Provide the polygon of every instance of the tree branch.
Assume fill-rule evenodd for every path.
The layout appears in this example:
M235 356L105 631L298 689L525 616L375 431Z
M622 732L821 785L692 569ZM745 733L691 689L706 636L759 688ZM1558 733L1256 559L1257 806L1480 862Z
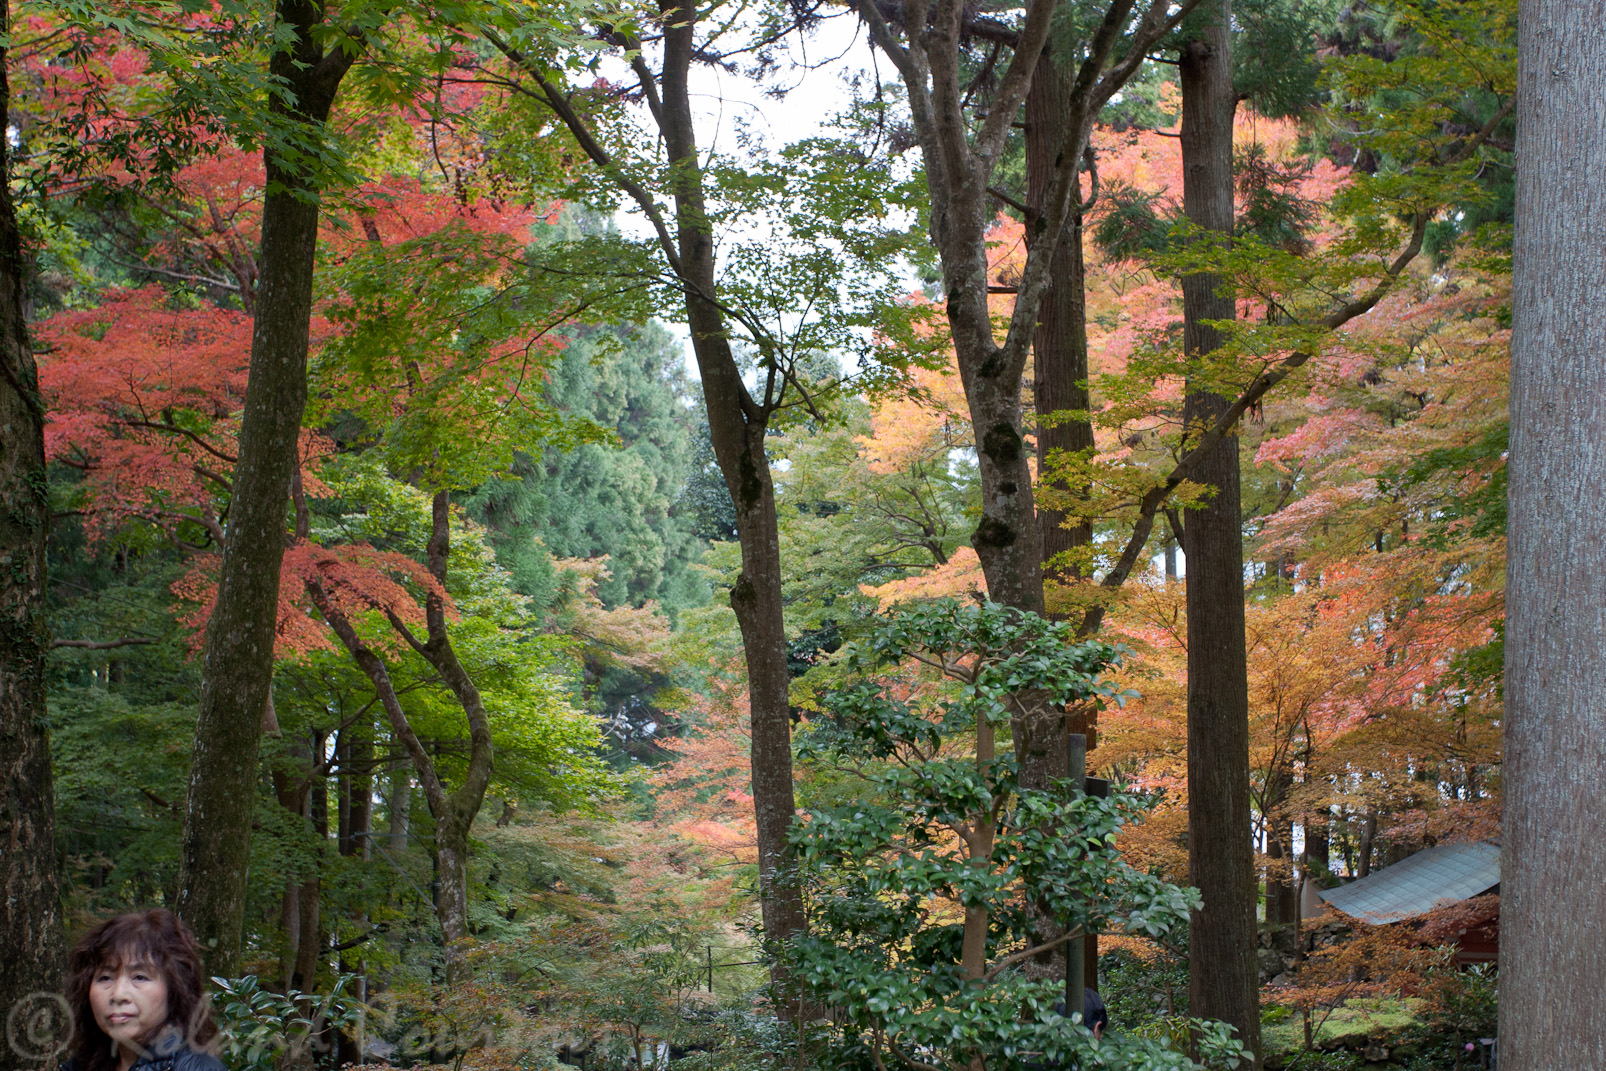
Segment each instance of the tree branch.
M159 641L153 638L126 637L107 641L94 641L82 639L53 639L50 645L52 649L68 648L92 650L106 650L132 646L153 644Z
M1139 515L1133 532L1116 563L1099 583L1103 589L1112 590L1119 588L1129 576L1152 531L1155 513L1179 485L1189 478L1207 453L1230 434L1245 412L1313 356L1310 351L1295 351L1253 380L1232 404L1184 455L1163 481L1143 495L1139 503ZM1417 212L1411 237L1406 247L1387 268L1384 275L1365 295L1341 306L1321 321L1323 327L1333 331L1372 309L1394 286L1399 276L1420 252L1430 214L1424 209ZM1100 627L1106 607L1098 606L1089 610L1078 631L1079 636L1090 635Z

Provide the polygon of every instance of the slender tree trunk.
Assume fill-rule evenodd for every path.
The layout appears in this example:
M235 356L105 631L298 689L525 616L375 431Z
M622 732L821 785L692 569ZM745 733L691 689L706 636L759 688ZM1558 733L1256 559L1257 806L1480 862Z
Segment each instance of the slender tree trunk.
M1363 818L1359 835L1355 876L1359 878L1364 878L1371 875L1375 835L1378 823L1378 816L1374 807L1368 806Z
M1521 0L1519 7L1518 178L1516 205L1506 649L1505 785L1502 852L1500 1052L1502 1071L1606 1066L1606 920L1599 891L1606 885L1606 792L1606 591L1601 584L1606 572L1606 381L1606 309L1599 286L1606 273L1606 184L1606 11L1601 5L1549 0Z
M704 393L712 445L736 512L743 568L729 596L740 627L749 682L752 780L760 867L762 917L766 937L780 942L804 930L802 902L795 885L781 877L791 864L787 836L796 814L779 540L772 475L764 448L769 416L768 397L760 403L749 395L732 355L722 309L713 298L717 292L714 236L707 216L690 99L689 74L695 53L696 18L676 0L664 0L665 50L661 128L674 176L676 239L686 290L687 318Z
M1268 819L1267 857L1275 863L1275 869L1268 873L1266 885L1266 924L1275 930L1286 930L1295 925L1298 919L1298 879L1293 869L1292 836L1293 823L1290 819L1275 816Z
M1090 410L1082 218L1079 211L1066 222L1054 252L1049 286L1043 296L1033 341L1034 403L1037 417L1036 446L1040 491L1036 496L1044 606L1052 620L1067 620L1066 586L1083 576L1079 563L1057 561L1091 545L1092 523L1059 507L1064 500L1086 501L1090 489L1085 482L1051 482L1048 475L1059 457L1092 450L1094 444ZM1066 128L1074 121L1063 71L1050 50L1042 58L1025 101L1028 223L1025 230L1030 245L1040 241L1036 224L1044 217ZM1091 712L1074 726L1065 726L1062 719L1045 719L1049 740L1031 742L1043 756L1037 757L1029 747L1023 757L1021 783L1024 788L1045 788L1053 778L1066 776L1062 736L1067 730L1086 734L1090 751L1096 741ZM1084 983L1097 988L1097 934L1083 938ZM1046 917L1036 920L1037 940L1047 943L1059 937L1062 929ZM1064 970L1064 952L1056 951L1041 964L1028 964L1058 977Z
M1055 563L1055 559L1089 546L1092 540L1091 522L1079 517L1071 518L1058 502L1045 505L1042 497L1085 501L1090 491L1084 480L1072 485L1047 481L1056 456L1091 451L1094 445L1090 408L1082 218L1079 211L1067 221L1054 252L1048 289L1043 297L1033 341L1034 403L1037 416L1037 453L1040 487L1049 487L1036 504L1045 582L1060 584L1082 577L1080 568ZM1035 216L1027 220L1027 241L1033 243L1045 200L1050 191L1065 129L1070 122L1063 75L1051 52L1042 58L1026 101L1025 141L1028 184L1027 204ZM1068 616L1062 612L1051 615L1058 620Z
M372 761L373 757L372 725L367 723L342 730L340 734L340 822L339 851L341 855L358 857L367 860L370 855L369 835L372 823L373 785Z
M435 824L434 859L437 872L435 908L446 948L446 980L450 985L462 980L464 970L463 947L469 936L467 883L470 833L493 772L494 754L488 717L480 691L451 644L444 598L433 592L425 597L426 639L420 640L396 615L386 612L393 630L430 664L459 703L469 728L469 760L460 786L449 792L439 775L435 759L417 735L401 705L384 661L358 634L345 613L329 598L320 581L306 581L307 594L373 685L393 731L409 752ZM450 547L450 497L440 490L432 498L432 529L426 552L428 568L444 590L447 582Z
M1330 852L1329 813L1323 808L1308 815L1304 821L1304 849L1302 867L1302 879L1308 881L1316 879L1330 872Z
M249 376L216 602L206 630L199 715L193 751L181 849L178 911L198 937L210 972L235 974L241 949L254 794L240 788L255 783L263 713L270 691L280 575L291 481L298 464L299 435L306 396L306 366L319 212L319 182L269 149L265 153L267 179ZM338 87L354 56L339 46L326 55L318 37L326 14L319 0L278 0L275 19L283 46L270 57L269 71L286 89L271 100L274 111L300 125L310 142L319 145Z
M412 781L410 764L406 760L398 759L391 763L388 773L388 831L389 851L399 854L406 851L408 846Z
M1257 887L1251 838L1247 672L1238 442L1229 435L1203 459L1194 478L1214 491L1202 508L1189 511L1185 519L1188 641L1188 761L1190 882L1202 892L1204 909L1193 916L1190 940L1190 1013L1229 1022L1258 1057L1260 1046L1255 908ZM1200 7L1207 26L1183 48L1180 69L1183 103L1181 135L1185 209L1190 221L1203 230L1230 235L1233 225L1232 126L1235 98L1232 85L1230 0L1215 0ZM1198 274L1184 278L1185 347L1191 355L1206 355L1223 343L1222 333L1205 323L1233 319L1236 305L1218 275ZM1185 401L1185 421L1192 433L1221 417L1231 400L1206 391L1190 390Z
M310 820L310 800L312 752L303 740L289 745L287 751L290 758L297 760L296 765L278 765L271 771L275 795L280 806L299 821ZM299 879L293 874L287 877L281 900L280 923L282 932L280 962L280 972L286 989L298 987L303 914L301 900L306 881L305 876Z
M296 987L307 993L316 987L317 972L326 946L321 917L321 877L329 833L327 778L315 771L306 795L306 817L316 838L317 848L311 867L301 884L298 897L299 921L295 974ZM320 766L326 750L326 737L321 733L313 733L310 751L314 768Z
M20 236L9 186L9 145L0 137L0 780L0 857L3 861L3 904L0 908L0 1013L8 1013L12 1051L19 1057L48 1055L56 1043L47 1030L37 1038L30 1037L31 1014L51 1010L44 1004L22 1010L29 994L55 992L60 984L62 959L50 748L46 716L45 678L50 637L44 606L48 520L43 432L44 410L22 306L24 267ZM9 97L6 48L0 42L0 130L8 129ZM10 35L9 3L0 2L0 32Z

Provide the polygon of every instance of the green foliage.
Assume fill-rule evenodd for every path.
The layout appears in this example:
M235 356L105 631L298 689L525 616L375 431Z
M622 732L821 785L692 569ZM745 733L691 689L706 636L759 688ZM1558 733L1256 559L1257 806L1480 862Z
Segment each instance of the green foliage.
M79 908L90 914L129 909L163 899L175 885L177 873L177 837L187 778L195 714L193 703L131 703L127 696L100 686L55 688L49 698L57 831Z
M500 561L511 571L520 590L548 606L561 597L552 559L608 557L608 575L597 582L597 594L605 607L638 606L654 600L672 615L707 598L705 589L690 567L700 554L690 523L678 503L691 461L694 415L685 401L679 354L666 330L653 325L638 328L580 329L554 361L543 389L547 403L567 418L591 421L607 433L608 439L518 454L508 475L483 483L468 501L470 510L487 524Z
M857 1066L914 1053L947 1067L1023 1068L1092 1059L1110 1067L1192 1067L1188 1057L1163 1040L1119 1035L1099 1041L1053 1008L1064 992L1058 979L1034 980L1022 968L1035 946L1028 905L1039 905L1076 932L1123 932L1165 936L1185 927L1198 895L1133 870L1110 847L1117 830L1142 810L1141 801L1124 794L1099 800L1063 784L1047 791L1021 789L1013 754L991 754L990 737L1020 711L1023 697L1054 707L1125 698L1101 673L1119 663L1121 649L1097 642L1076 643L1070 628L998 606L941 601L897 614L854 645L843 659L859 680L824 697L828 718L815 723L801 745L806 760L857 770L872 788L860 801L810 812L794 833L799 882L810 905L811 929L788 949L800 980L815 999L840 1010L834 1066ZM907 658L935 668L949 680L908 701L896 670ZM1234 1062L1237 1050L1221 1024L1197 1024L1207 1057ZM983 943L980 963L965 960L975 941Z
M1112 1030L1132 1031L1152 1036L1164 1036L1177 1021L1185 1021L1189 1006L1188 967L1185 957L1158 950L1152 958L1141 958L1123 951L1105 952L1099 959L1100 992L1110 1017Z
M257 977L248 975L238 979L213 978L213 1007L223 1034L223 1060L234 1071L277 1071L302 1059L321 1044L323 1031L346 1031L358 1026L363 1017L363 1006L346 993L356 980L352 975L340 975L327 993L319 995L291 990L281 993L265 988Z
M1320 31L1331 25L1341 8L1340 0L1237 0L1233 6L1233 22L1237 32L1233 40L1234 88L1241 99L1246 99L1258 114L1276 118L1301 116L1316 102L1321 72L1314 45Z

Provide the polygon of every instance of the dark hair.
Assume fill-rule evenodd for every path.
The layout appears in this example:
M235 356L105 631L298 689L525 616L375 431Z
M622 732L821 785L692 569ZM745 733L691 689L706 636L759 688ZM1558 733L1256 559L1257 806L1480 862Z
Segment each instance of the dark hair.
M73 1055L76 1071L114 1071L118 1062L115 1047L95 1020L89 994L96 974L104 967L118 968L126 959L146 963L161 972L167 988L167 1019L140 1042L148 1047L165 1028L176 1027L191 1050L203 1051L219 1032L202 988L203 970L197 944L188 927L166 908L121 915L101 923L82 938L73 949L68 961L68 999L74 1018Z

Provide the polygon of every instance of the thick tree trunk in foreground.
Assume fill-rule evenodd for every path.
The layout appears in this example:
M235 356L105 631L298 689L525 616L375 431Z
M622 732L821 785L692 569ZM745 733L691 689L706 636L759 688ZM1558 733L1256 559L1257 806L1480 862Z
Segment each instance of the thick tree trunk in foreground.
M216 602L206 630L200 710L193 749L181 854L178 911L195 932L212 974L235 974L241 947L254 794L240 789L256 782L263 710L270 694L279 584L291 480L298 463L299 435L306 397L306 367L319 210L317 181L267 152L265 168L270 191L265 198L249 376ZM284 81L294 101L275 96L273 110L299 124L308 140L320 142L337 89L353 58L339 47L327 55L315 37L324 20L324 5L306 0L279 0L275 21L292 42L269 59L270 74Z
M57 1043L46 1033L31 1039L32 1027L50 1028L18 1003L32 993L58 990L62 961L49 737L46 725L45 676L50 643L44 605L48 517L43 432L43 405L23 314L21 242L8 183L8 145L0 137L0 867L4 898L0 900L0 1015L16 1012L7 1023L12 1042L5 1063L33 1052L46 1056ZM5 48L0 47L0 130L6 129L9 101ZM9 34L9 4L0 3L0 29Z
M1255 908L1257 887L1251 836L1245 623L1238 441L1227 435L1202 460L1193 478L1215 491L1202 508L1187 512L1185 523L1188 644L1188 762L1190 882L1201 890L1205 908L1194 915L1190 935L1190 1007L1192 1015L1222 1020L1236 1027L1240 1040L1258 1054L1260 1046ZM1189 221L1206 230L1229 234L1233 228L1232 123L1235 106L1231 72L1230 0L1203 6L1210 26L1183 48L1181 63L1184 203ZM1233 319L1236 305L1218 276L1201 274L1184 278L1185 346L1190 354L1207 354L1223 343L1221 333L1202 322ZM1218 420L1231 404L1227 397L1191 389L1184 410L1189 433Z
M1516 208L1505 693L1506 698L1501 926L1500 1058L1504 1071L1606 1066L1606 915L1601 912L1601 887L1606 884L1606 792L1606 490L1606 308L1600 289L1606 274L1606 184L1606 8L1563 0L1525 0L1519 6L1518 182Z

